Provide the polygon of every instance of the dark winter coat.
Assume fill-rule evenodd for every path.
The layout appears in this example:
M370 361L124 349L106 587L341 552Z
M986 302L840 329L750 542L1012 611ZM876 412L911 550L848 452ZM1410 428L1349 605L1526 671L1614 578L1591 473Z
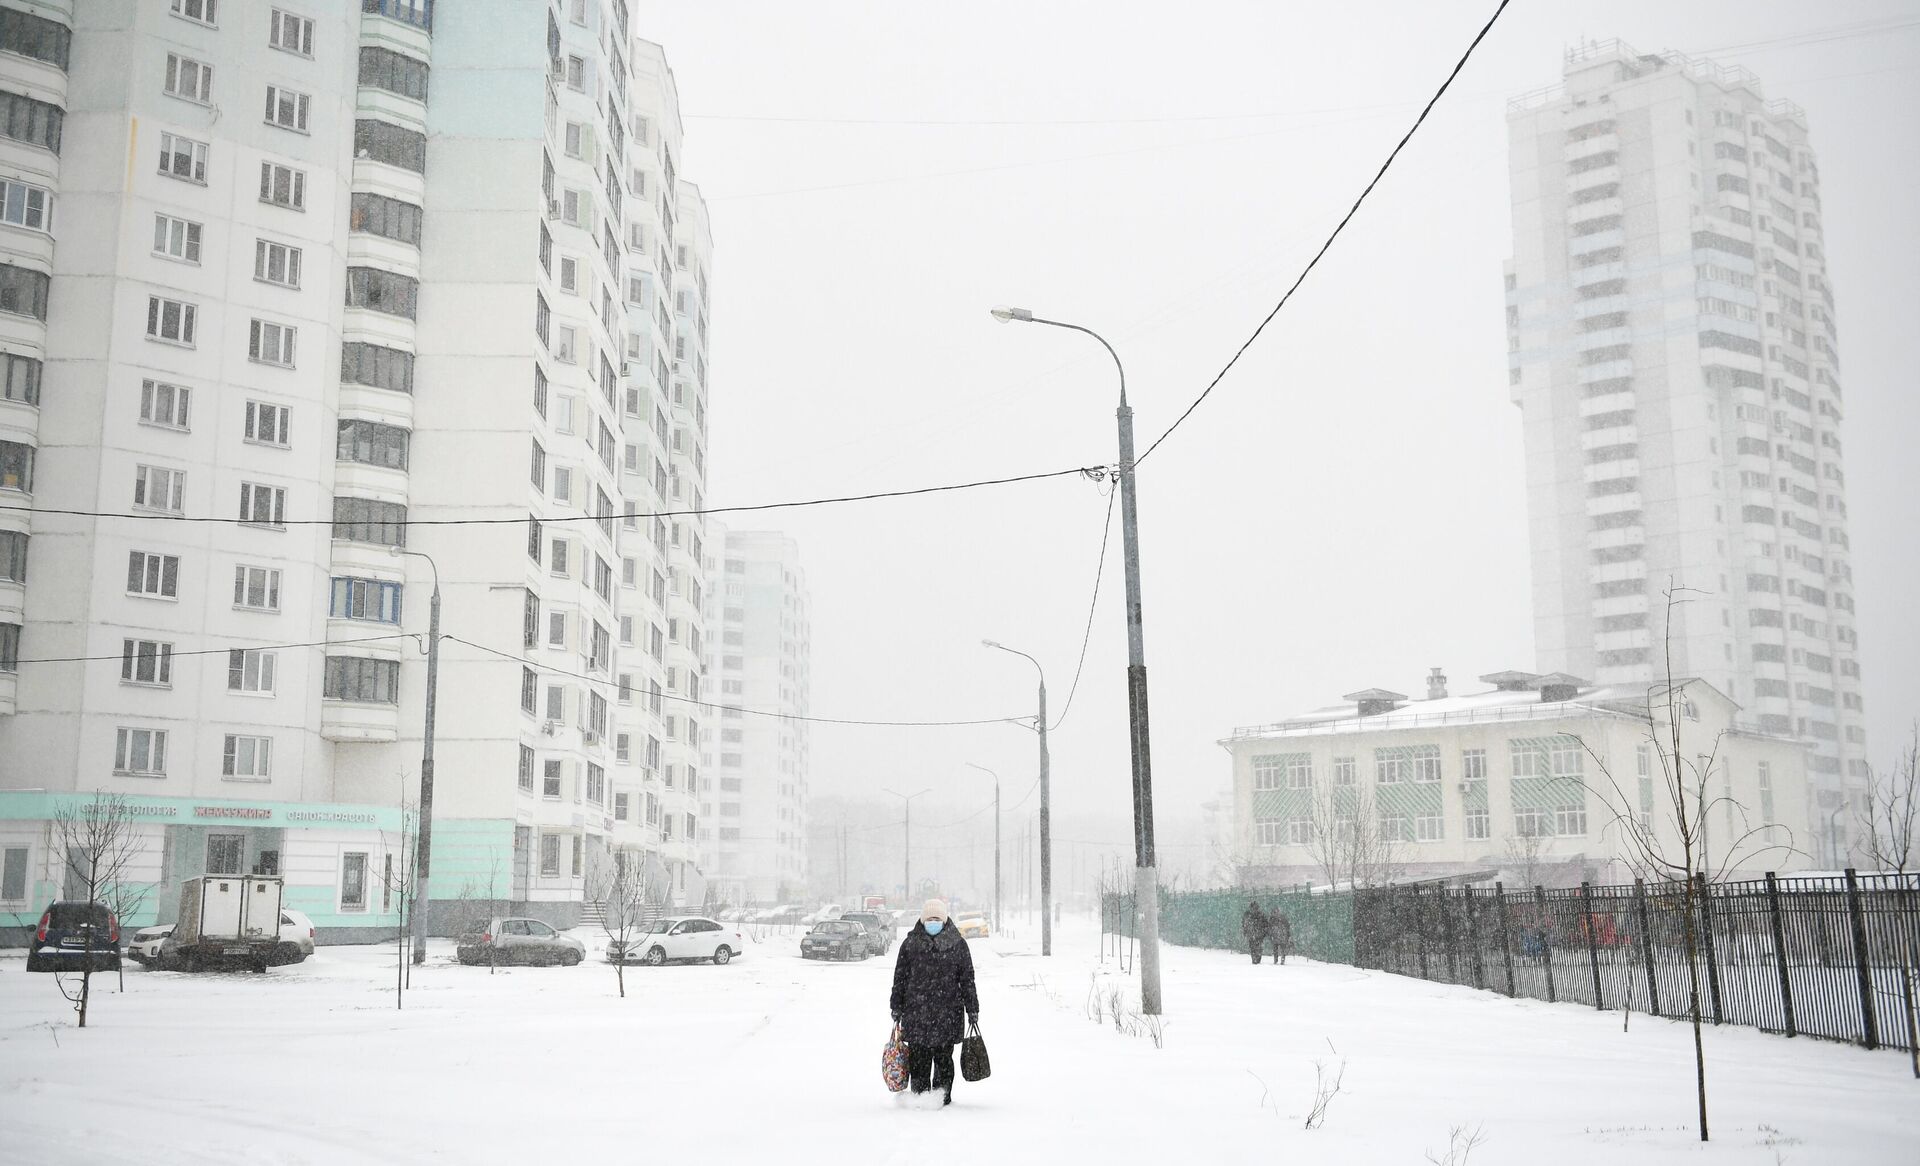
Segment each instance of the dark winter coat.
M1289 917L1280 911L1276 911L1268 918L1268 937L1283 947L1290 947L1292 942L1292 927Z
M931 935L918 923L899 944L890 1002L891 1012L900 1020L905 1041L910 1045L955 1045L963 1039L965 1017L980 1012L969 944L950 920L937 935Z
M1250 943L1256 943L1265 939L1269 931L1269 920L1257 903L1250 903L1247 910L1243 913L1241 927L1243 939Z

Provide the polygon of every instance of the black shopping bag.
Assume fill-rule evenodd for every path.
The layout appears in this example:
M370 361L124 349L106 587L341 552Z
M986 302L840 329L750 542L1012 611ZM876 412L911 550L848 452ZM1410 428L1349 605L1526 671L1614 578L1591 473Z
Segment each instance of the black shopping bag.
M968 1031L962 1042L961 1053L961 1070L964 1080L971 1082L982 1080L990 1076L991 1069L987 1047L976 1023L970 1023Z

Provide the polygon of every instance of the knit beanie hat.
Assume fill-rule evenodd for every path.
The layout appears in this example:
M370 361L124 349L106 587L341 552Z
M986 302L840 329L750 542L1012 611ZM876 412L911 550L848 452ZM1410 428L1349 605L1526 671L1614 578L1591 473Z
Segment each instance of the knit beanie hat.
M923 907L920 917L921 921L938 920L948 920L948 905L944 899L935 898L927 901Z

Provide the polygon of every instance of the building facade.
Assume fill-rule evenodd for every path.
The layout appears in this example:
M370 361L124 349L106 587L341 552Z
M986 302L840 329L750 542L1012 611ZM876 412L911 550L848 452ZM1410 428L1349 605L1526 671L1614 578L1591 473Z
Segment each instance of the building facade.
M0 312L0 789L127 793L166 831L230 800L273 807L241 848L168 833L166 874L288 863L281 815L337 805L341 823L416 800L426 708L425 639L437 595L443 636L436 702L433 896L439 925L451 900L485 901L571 923L599 866L646 863L663 898L699 898L696 803L703 619L702 520L653 516L700 507L704 494L710 240L699 190L676 177L681 130L673 79L659 47L634 37L624 0L434 4L429 0L9 1L0 8L0 208ZM372 912L341 860L331 873L335 909Z
M703 863L718 897L733 903L774 903L801 896L808 883L810 736L809 714L811 631L809 593L796 542L780 533L728 530L712 539L708 620L718 637L709 641L708 673L717 680L717 733L707 732L706 778L702 783L703 818L712 828L702 830Z
M1808 740L1812 778L1822 810L1851 809L1867 778L1841 435L1843 412L1833 290L1826 273L1819 168L1800 107L1766 97L1753 73L1672 54L1643 54L1615 40L1568 52L1562 84L1515 99L1509 109L1515 248L1506 272L1511 394L1521 413L1526 453L1538 666L1619 685L1664 679L1669 648L1674 675L1702 678L1737 701L1762 730Z
M1701 680L1677 685L1683 765L1674 765L1663 685L1585 686L1574 678L1513 672L1482 677L1492 690L1456 697L1447 695L1442 677L1421 702L1378 688L1348 695L1343 702L1268 725L1241 728L1221 743L1232 757L1236 862L1243 880L1263 885L1372 883L1433 878L1505 879L1516 885L1562 885L1653 877L1627 816L1667 855L1677 855L1677 827L1667 774L1678 772L1689 787L1690 813L1697 813L1696 783L1703 778L1709 803L1699 868L1728 874L1794 870L1823 865L1803 742L1746 729L1733 702Z

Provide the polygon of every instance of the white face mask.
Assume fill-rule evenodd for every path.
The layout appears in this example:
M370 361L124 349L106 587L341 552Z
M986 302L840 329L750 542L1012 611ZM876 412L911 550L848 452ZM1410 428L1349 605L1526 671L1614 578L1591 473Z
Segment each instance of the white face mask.
M927 920L923 922L923 927L930 936L937 935L940 933L944 925L944 921L940 920Z

